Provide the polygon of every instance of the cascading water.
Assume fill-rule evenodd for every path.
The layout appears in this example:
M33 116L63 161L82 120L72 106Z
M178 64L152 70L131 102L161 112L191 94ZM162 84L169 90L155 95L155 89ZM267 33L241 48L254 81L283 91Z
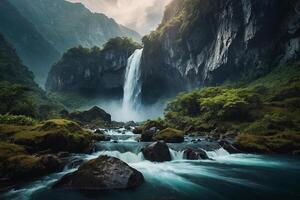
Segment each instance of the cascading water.
M134 118L136 118L134 116L136 112L136 111L140 106L140 98L141 88L140 79L141 73L140 68L141 60L143 49L137 49L129 58L127 64L124 87L123 106L122 104L123 113L125 114L134 115L129 117Z
M96 151L92 154L79 154L71 155L70 165L67 166L63 172L52 174L44 177L38 180L20 187L8 191L0 195L0 199L18 200L21 199L27 200L42 199L48 200L57 199L66 199L83 200L88 199L85 193L81 194L76 191L55 190L51 189L52 185L63 176L78 169L76 161L86 161L96 158L101 155L105 155L118 158L143 174L146 183L136 190L122 191L107 191L104 197L101 192L98 197L105 200L121 199L125 200L138 199L142 198L148 200L166 198L198 200L200 195L205 200L214 199L218 200L241 199L245 199L245 191L256 194L258 190L261 197L256 200L265 199L274 199L273 195L284 185L286 192L282 193L277 193L278 199L299 199L294 197L298 190L298 184L299 171L297 167L300 163L299 159L291 162L290 158L274 158L266 156L246 154L242 154L230 155L224 148L216 149L217 145L203 141L196 143L187 142L179 144L168 144L172 159L172 161L159 163L147 161L144 157L141 150L150 143L136 142L128 142L123 138L117 142L98 142L96 146ZM186 148L198 147L206 151L207 155L213 160L185 160L183 155ZM126 135L124 136L131 136L134 134L121 128L117 130L103 130L106 135L113 136ZM271 181L267 178L271 176L274 177ZM288 170L282 172L283 168ZM97 193L95 199L98 198ZM230 189L225 188L230 186Z

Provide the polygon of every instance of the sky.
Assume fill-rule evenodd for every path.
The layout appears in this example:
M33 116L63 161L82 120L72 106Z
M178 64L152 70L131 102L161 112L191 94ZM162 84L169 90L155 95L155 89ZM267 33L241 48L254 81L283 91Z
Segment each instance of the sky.
M145 35L156 28L161 21L165 7L172 0L67 0L73 2L79 2L85 5L89 9L93 12L99 12L104 14L111 18L115 19L119 23L138 32L142 35Z

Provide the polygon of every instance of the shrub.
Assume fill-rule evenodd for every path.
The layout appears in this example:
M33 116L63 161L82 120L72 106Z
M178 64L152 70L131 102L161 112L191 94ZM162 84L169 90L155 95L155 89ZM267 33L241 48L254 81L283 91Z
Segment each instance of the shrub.
M0 115L0 124L7 124L24 125L33 125L37 123L38 122L34 119L33 118L21 115L12 115L7 114L3 115Z

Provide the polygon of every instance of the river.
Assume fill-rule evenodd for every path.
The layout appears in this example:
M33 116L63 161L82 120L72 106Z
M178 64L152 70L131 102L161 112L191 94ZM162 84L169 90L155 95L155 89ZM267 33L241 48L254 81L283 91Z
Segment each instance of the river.
M142 153L140 153L141 148L148 144L134 141L138 136L128 131L124 134L114 130L110 130L105 133L111 135L114 141L107 142L98 142L96 153L90 154L75 154L71 156L73 160L83 159L88 160L98 157L100 155L107 155L116 157L124 161L134 168L142 172L145 178L145 183L136 189L128 190L105 191L95 192L87 192L56 190L51 189L53 183L66 174L75 171L77 167L67 166L63 172L49 175L33 182L14 189L2 195L1 199L52 200L64 200L68 199L77 200L99 199L104 200L114 200L118 199L127 200L139 199L148 200L204 200L208 199L217 200L231 200L235 199L252 200L281 199L296 200L300 200L300 169L300 161L299 157L272 155L237 154L231 155L223 149L211 150L206 152L212 160L189 161L183 159L183 154L181 150L186 146L191 145L199 145L189 142L169 145L172 156L172 162L154 163L144 160ZM214 146L205 144L209 148L214 148ZM199 143L203 145L204 141Z

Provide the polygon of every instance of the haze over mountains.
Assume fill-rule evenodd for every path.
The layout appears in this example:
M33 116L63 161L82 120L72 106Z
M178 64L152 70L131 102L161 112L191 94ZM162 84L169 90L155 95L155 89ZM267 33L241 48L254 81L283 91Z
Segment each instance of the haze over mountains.
M36 81L40 84L44 84L46 77L51 65L56 62L63 52L70 48L80 45L85 47L100 46L105 43L108 39L118 36L124 36L132 38L135 40L140 40L140 35L136 32L116 23L114 20L102 14L91 12L81 4L76 4L68 2L64 0L4 0L0 2L1 7L0 20L1 25L0 30L10 43L14 45L23 62L33 71L36 77Z
M111 17L121 24L134 30L139 32L140 34L145 35L156 28L161 21L165 7L172 0L67 0L73 2L79 2L85 5L89 9L93 12L99 13L103 13Z

